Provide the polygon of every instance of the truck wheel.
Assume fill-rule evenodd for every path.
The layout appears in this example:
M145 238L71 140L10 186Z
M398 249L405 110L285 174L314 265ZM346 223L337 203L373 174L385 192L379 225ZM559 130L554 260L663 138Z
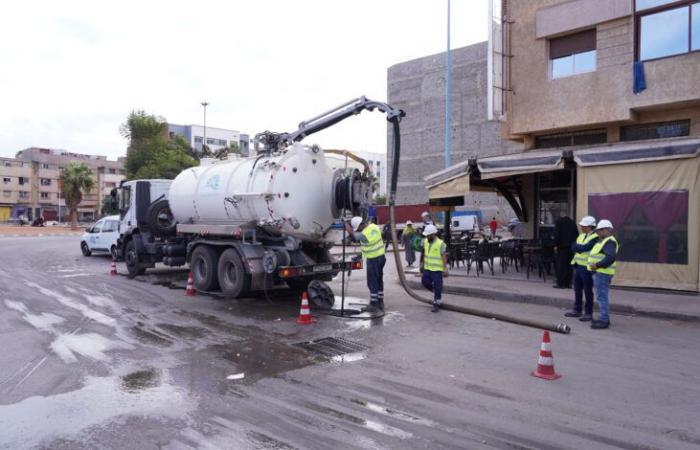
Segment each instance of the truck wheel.
M196 289L203 291L212 291L218 289L217 269L219 256L217 251L213 247L206 245L199 245L192 253L190 262L190 266L193 278L193 282Z
M237 251L233 248L229 248L223 252L219 260L218 267L218 279L222 293L233 298L238 298L247 294L250 288L250 277L246 272L241 258Z
M138 261L138 255L133 240L129 240L126 245L124 256L125 261L129 275L132 278L138 275L141 275L145 273L145 268L141 268Z
M169 203L167 199L162 199L150 205L147 210L146 215L146 222L153 231L156 234L160 236L170 236L175 234L176 230L176 222L169 207Z
M87 257L91 256L91 252L86 242L82 241L84 242L81 242L81 250L83 255Z

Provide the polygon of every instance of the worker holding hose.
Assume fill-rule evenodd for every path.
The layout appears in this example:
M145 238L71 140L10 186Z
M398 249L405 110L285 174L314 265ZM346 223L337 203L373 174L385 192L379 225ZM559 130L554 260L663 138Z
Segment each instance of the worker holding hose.
M442 302L443 275L448 277L447 251L445 243L437 237L438 230L435 225L429 224L424 228L423 235L427 237L424 241L420 264L422 275L422 283L425 288L433 292L433 301L432 312L438 312Z
M386 262L385 253L385 246L382 237L382 232L378 225L365 222L362 217L356 216L351 219L350 224L345 224L347 232L352 236L354 240L360 243L362 255L366 262L367 285L370 292L370 303L366 311L371 312L384 311L383 273L383 269Z

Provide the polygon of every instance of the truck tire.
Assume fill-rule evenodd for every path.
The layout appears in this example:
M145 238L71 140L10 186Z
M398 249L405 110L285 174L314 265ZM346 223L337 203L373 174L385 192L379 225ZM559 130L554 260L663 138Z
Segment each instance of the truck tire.
M203 244L196 247L192 253L190 261L190 268L192 273L193 281L195 288L202 291L212 291L218 289L219 286L217 272L219 255L216 249L206 244Z
M163 236L171 236L176 234L176 222L169 207L169 203L167 199L162 199L155 202L148 207L146 214L146 222L151 229L156 235Z
M225 295L234 298L242 297L248 294L251 282L250 275L247 274L242 260L237 250L233 248L229 248L221 254L218 265L218 279L221 291Z
M142 275L145 273L145 269L140 266L137 252L133 240L130 239L127 243L125 249L124 254L124 258L127 268L130 277L132 278L138 275Z

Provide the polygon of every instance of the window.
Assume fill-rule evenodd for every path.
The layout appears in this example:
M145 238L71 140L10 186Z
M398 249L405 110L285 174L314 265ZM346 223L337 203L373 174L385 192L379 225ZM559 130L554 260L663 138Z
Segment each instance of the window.
M690 120L682 120L678 121L626 126L621 127L621 132L620 139L623 141L629 141L687 136L689 135L690 127Z
M40 182L42 186L50 186L51 184L51 179L45 178L41 178Z
M42 192L40 193L41 199L49 199L49 195L51 195L47 192Z
M111 174L116 174L116 169L112 168L111 168L109 170L108 168L108 173Z
M4 177L3 179L3 183L6 184L10 184L11 182L11 178L9 177Z
M49 169L50 166L48 165L50 164L42 163L42 169Z
M102 230L102 232L114 232L118 231L118 221L112 220L107 220L106 222L105 220Z
M18 177L18 184L21 185L27 184L29 180L25 177Z
M599 129L597 130L591 130L569 133L555 134L535 137L535 148L541 149L582 145L592 145L606 143L607 141L607 131L603 129Z
M7 190L4 190L3 192L3 196L6 197L10 197L11 195L11 191Z
M116 187L116 183L112 182L106 182L105 184L105 188L114 188Z
M194 142L197 143L202 143L203 141L203 137L199 136L195 136L194 138Z
M550 75L552 79L560 78L582 73L591 72L596 70L596 30L589 30L582 32L549 40L550 68Z
M30 194L28 191L19 191L19 198L29 198Z
M11 167L12 165L10 161L5 161L4 164L7 167Z
M637 55L639 60L649 60L683 54L693 51L700 50L700 3L688 0L684 1L637 0L636 4L637 18Z

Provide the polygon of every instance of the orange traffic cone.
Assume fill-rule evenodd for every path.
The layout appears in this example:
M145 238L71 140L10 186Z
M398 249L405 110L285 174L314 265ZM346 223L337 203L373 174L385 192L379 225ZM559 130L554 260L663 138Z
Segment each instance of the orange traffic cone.
M194 287L193 286L193 282L192 273L190 272L189 271L187 284L185 292L185 296L194 296L196 295L196 291Z
M302 292L302 297L300 313L299 317L296 322L303 325L310 324L314 323L315 321L311 315L308 302L308 297L306 292Z
M542 378L548 380L554 380L561 377L561 375L555 373L553 359L553 355L551 349L549 331L544 331L543 339L541 345L536 371L531 373L532 376Z
M110 275L114 276L118 275L116 264L116 261L113 257L111 263Z

